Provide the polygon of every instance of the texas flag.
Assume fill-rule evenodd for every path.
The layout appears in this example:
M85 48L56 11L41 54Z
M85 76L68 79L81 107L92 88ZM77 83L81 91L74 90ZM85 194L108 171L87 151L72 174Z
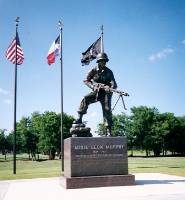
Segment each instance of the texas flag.
M50 65L54 63L55 61L55 57L57 57L59 55L60 51L60 34L57 38L52 44L48 52L47 59L48 64Z

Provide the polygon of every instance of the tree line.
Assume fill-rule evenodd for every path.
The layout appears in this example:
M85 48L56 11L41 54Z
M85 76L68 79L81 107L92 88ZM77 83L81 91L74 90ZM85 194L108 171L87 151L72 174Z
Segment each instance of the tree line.
M185 116L177 117L172 113L160 113L156 107L151 108L144 106L131 108L131 114L127 116L124 112L118 115L113 115L113 136L127 136L128 146L132 153L134 149L144 150L148 157L152 151L155 156L166 155L168 151L174 154L185 155ZM54 159L56 154L60 157L61 141L61 114L47 111L41 114L37 112L32 113L30 117L23 117L17 124L17 138L16 143L17 153L28 153L30 159L39 159L38 154L43 154L48 155L49 159ZM11 132L7 135L5 134L6 130L0 130L0 152L6 156L6 152L12 152L13 148L13 132ZM74 117L64 113L63 118L63 135L64 139L72 136L69 131L74 120ZM103 124L98 124L98 135L105 135L105 128Z
M56 114L58 113L52 112L47 111L41 114L37 112L32 113L30 117L24 117L17 123L16 140L16 149L17 153L28 153L30 159L38 160L40 153L48 155L49 159L54 159L57 153L60 157L61 141L61 114ZM6 152L13 152L13 132L12 132L5 136L5 130L0 130L0 151L4 154L6 159ZM73 117L64 113L63 116L63 137L66 138L71 136L69 130L71 126L74 119Z
M152 151L155 156L166 155L169 151L173 155L178 154L185 155L185 116L180 117L176 117L173 113L160 113L156 107L151 108L145 106L135 107L131 108L131 115L128 116L123 113L119 115L113 115L113 136L126 136L128 143L128 149L132 150L135 149L143 150L146 152L146 156L149 156ZM99 124L98 130L101 135L104 135L105 129L104 124Z

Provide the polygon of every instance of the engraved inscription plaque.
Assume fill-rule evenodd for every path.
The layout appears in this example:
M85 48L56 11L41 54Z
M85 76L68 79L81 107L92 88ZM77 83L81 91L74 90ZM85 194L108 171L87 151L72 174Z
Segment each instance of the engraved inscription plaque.
M76 177L91 176L114 175L127 175L128 173L127 145L126 137L109 137L85 138L76 137L70 138L65 139L64 144L64 177Z

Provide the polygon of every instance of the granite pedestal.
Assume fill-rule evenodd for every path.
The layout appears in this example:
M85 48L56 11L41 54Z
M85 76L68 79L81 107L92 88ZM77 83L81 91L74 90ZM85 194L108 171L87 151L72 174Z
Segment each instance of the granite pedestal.
M125 137L99 137L95 138L91 137L75 137L73 138L68 138L64 140L64 175L62 178L62 185L67 189L77 188L96 187L114 186L129 185L134 185L135 179L133 175L128 174L127 142Z

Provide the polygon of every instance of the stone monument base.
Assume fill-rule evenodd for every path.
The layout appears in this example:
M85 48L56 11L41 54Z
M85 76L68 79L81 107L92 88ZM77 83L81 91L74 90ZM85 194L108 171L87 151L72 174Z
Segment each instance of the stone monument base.
M128 173L128 168L127 145L127 141L125 137L72 137L64 140L64 175L61 180L63 187L67 189L80 188L98 187L117 186L126 186L135 184L135 176Z
M97 176L93 176L75 177L61 177L61 185L66 189L86 188L95 187L121 186L127 186L134 185L135 183L135 176L130 174L126 175L115 175Z

